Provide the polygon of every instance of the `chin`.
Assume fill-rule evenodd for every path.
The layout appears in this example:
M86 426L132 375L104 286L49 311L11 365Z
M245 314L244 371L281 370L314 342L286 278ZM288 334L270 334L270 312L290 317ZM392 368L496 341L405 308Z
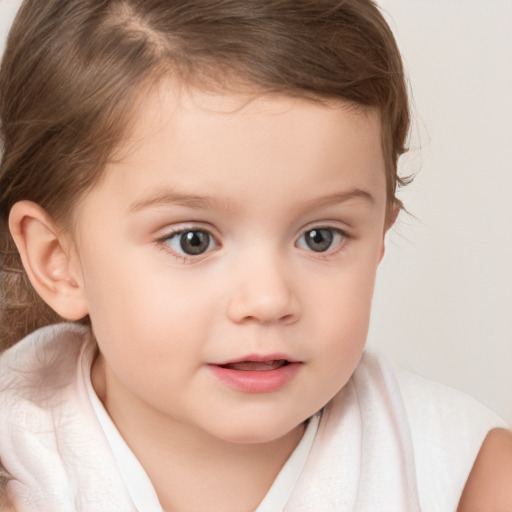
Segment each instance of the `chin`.
M260 421L249 423L245 422L235 425L230 425L229 428L217 434L218 438L234 444L260 444L271 443L285 437L293 432L298 428L301 428L304 422L289 424L280 424L270 421Z

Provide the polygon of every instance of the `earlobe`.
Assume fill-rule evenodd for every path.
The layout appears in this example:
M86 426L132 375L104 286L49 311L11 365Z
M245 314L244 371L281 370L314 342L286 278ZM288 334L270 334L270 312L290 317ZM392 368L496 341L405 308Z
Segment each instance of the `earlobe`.
M26 272L35 290L46 303L60 316L69 320L78 320L88 314L87 304L82 286L77 271L72 269L72 252L68 244L68 238L60 232L44 210L38 205L29 201L20 201L12 207L9 217L9 228L19 252Z

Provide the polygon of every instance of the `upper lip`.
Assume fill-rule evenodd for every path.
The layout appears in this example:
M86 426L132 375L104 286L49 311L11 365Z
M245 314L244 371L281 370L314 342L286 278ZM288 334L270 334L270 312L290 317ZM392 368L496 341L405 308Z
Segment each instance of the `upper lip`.
M263 355L257 354L252 354L233 359L218 361L210 363L211 365L221 366L230 364L234 364L244 362L268 362L278 360L284 360L290 363L297 363L301 362L301 361L291 357L289 355L280 353L276 353L274 354L267 354Z

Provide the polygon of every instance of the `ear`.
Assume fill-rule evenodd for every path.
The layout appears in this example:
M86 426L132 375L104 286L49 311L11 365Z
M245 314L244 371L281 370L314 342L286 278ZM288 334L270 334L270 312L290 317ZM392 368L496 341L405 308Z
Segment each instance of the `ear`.
M88 314L87 304L80 279L79 267L75 252L72 247L69 236L60 231L44 210L38 205L29 201L19 201L12 207L9 217L9 228L19 252L26 272L32 285L41 298L58 314L62 317L69 320L78 320Z
M379 263L384 256L385 252L385 236L387 232L394 224L400 212L400 206L395 202L386 207L387 209L385 223L383 233Z

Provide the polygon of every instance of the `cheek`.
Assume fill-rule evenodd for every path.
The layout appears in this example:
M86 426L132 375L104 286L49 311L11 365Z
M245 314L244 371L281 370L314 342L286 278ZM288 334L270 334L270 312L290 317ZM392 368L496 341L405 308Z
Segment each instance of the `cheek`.
M185 354L197 348L198 343L207 337L207 326L211 324L215 311L214 306L219 301L209 298L210 293L205 289L203 278L191 279L189 273L178 272L171 266L153 262L148 258L134 252L117 261L109 261L100 256L95 260L102 265L91 264L88 269L87 280L91 284L88 296L93 329L102 351L129 365L132 357L158 362L178 354Z
M312 409L317 409L326 403L348 382L360 359L365 345L368 330L373 284L373 279L361 276L357 277L351 272L340 274L326 286L327 291L314 293L310 305L310 322L306 322L308 330L303 339L307 346L308 362L308 371L312 385L301 391L302 395L301 400L311 405Z
M374 250L365 252L361 251L356 252L318 279L319 274L311 275L308 285L310 292L310 304L318 309L320 318L329 318L333 324L343 324L349 326L367 322L370 311L378 262L378 248Z
M370 260L359 259L356 264L348 266L330 279L323 290L316 288L311 297L311 306L316 312L316 328L324 340L322 344L326 357L331 357L333 366L339 365L343 367L357 364L367 337L377 264Z

